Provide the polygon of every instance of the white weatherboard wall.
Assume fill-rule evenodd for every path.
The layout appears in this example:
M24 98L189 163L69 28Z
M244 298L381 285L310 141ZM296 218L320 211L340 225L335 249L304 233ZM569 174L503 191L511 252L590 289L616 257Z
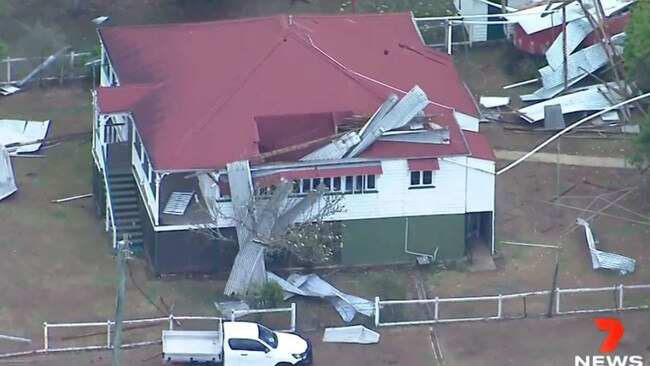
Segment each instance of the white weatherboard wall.
M407 160L387 160L382 162L383 174L377 176L377 193L353 194L345 195L342 203L346 211L328 217L329 220L348 220L377 218L453 214L465 214L467 207L467 200L466 183L472 169L468 167L468 160L478 160L469 164L481 165L481 161L477 159L469 159L462 157L458 163L439 160L440 169L435 171L433 176L435 188L409 189L410 181L410 173ZM491 193L484 197L474 190L481 188L486 194L486 177L481 175L476 176L482 180L471 188L471 196L474 201L468 206L477 211L492 211L494 204L494 189L492 184ZM219 223L219 227L229 227L234 225L233 221L227 218L233 218L232 202L219 202L220 211L224 217ZM486 162L486 168L494 170L494 162ZM487 205L492 202L491 206Z
M468 174L467 179L467 191L466 212L479 212L494 211L495 203L495 162L486 160L471 158L466 158L466 163L470 168L467 169Z
M479 15L488 14L488 5L477 0L454 0L454 4L459 13L466 16L473 15ZM482 42L487 41L488 29L487 24L466 24L465 26L469 34L470 42ZM487 18L476 18L471 20L473 21L480 22L487 21Z

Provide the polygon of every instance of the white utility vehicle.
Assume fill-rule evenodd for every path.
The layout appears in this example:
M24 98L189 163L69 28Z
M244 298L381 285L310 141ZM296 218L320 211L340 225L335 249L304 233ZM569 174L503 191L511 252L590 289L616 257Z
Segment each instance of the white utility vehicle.
M312 361L312 349L309 340L292 333L275 332L260 324L249 322L221 322L221 330L213 331L178 330L167 330L162 333L163 362L184 365L197 365L250 366L297 366L310 365Z

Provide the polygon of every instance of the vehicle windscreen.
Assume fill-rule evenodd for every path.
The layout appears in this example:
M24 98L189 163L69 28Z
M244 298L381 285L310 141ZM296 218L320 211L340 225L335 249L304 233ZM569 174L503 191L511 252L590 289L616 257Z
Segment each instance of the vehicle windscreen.
M277 348L278 344L278 340L277 336L274 331L271 330L261 325L258 325L259 335L259 339L260 339L273 348Z

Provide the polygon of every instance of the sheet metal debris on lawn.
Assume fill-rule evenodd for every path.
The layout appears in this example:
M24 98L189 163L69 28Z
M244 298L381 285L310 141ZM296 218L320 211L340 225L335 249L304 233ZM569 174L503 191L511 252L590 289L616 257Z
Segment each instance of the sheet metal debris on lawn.
M14 156L18 154L35 152L41 147L41 143L26 144L35 141L43 140L47 134L50 125L50 121L38 121L7 119L0 119L0 144L5 145L10 152L10 155ZM21 145L17 147L12 147L12 145Z
M214 303L221 316L228 319L233 315L233 311L237 311L248 310L250 309L249 305L243 301L230 301L228 302Z
M315 274L302 275L296 274L290 275L287 280L283 280L273 273L268 273L268 278L277 282L288 294L287 298L296 295L322 298L331 302L339 313L344 321L348 322L352 320L357 312L370 317L374 316L374 302L356 296L343 293Z
M560 105L563 114L585 111L600 111L624 100L622 96L609 88L616 88L615 83L609 83L607 86L603 85L594 85L579 89L575 92L541 102L519 109L519 113L522 118L531 123L543 120L545 115L545 107L551 105Z
M510 102L510 97L497 97L481 96L479 101L480 105L486 108L493 108L505 106L509 104Z
M10 158L8 153L4 146L0 142L0 200L5 198L17 191L17 187L16 185Z
M623 275L634 272L635 268L635 260L631 258L617 254L602 251L597 249L598 240L596 238L588 222L582 218L578 218L577 224L584 227L587 241L589 247L593 268L597 269L601 268L605 269L618 270L621 275Z
M340 343L374 344L379 342L380 334L361 325L355 325L357 326L342 327L326 328L324 332L323 342Z

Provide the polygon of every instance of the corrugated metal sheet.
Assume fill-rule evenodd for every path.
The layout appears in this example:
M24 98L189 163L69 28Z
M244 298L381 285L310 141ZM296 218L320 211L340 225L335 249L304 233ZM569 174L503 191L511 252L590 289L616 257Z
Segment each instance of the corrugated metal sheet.
M379 139L379 141L385 141L402 142L415 143L438 144L449 144L450 140L449 130L445 128L445 129L419 131L405 131L384 133Z
M623 275L634 272L635 268L635 260L631 258L613 253L610 253L598 250L596 246L598 242L593 233L588 222L580 218L576 222L585 228L585 232L590 252L592 263L594 269L600 269L598 268L617 270Z
M323 342L346 343L369 344L379 343L380 334L360 325L355 326L346 327L326 328L323 337Z
M348 157L355 157L366 149L384 133L384 132L403 127L427 106L429 102L427 95L420 87L416 85L391 109L381 119L381 114L377 113L367 124L362 131L360 143L356 145L348 155ZM383 104L380 110L383 114L385 110Z
M543 120L545 107L551 105L560 105L563 114L572 113L582 111L599 111L611 106L610 100L615 104L624 100L623 98L615 92L611 91L604 85L594 85L577 92L565 95L526 107L519 110L520 115L526 120L531 123ZM615 87L611 83L610 87Z
M544 3L539 6L508 14L504 15L506 19L518 23L527 34L531 34L563 24L562 23L563 19L562 12L559 11L543 17L542 14L548 4ZM628 0L600 0L606 16L609 16L635 2ZM576 1L566 6L566 18L567 22L571 22L586 17L580 6ZM584 0L585 6L589 9L590 13L595 14L595 7L592 1ZM557 8L562 4L558 3L550 9Z
M249 242L242 245L235 259L223 293L228 296L237 295L245 295L251 287L266 282L265 253L265 248L261 245L253 242Z
M370 317L374 315L374 302L359 297L343 293L315 274L302 275L296 274L292 274L286 281L276 280L283 288L286 292L304 296L324 298L332 303L343 319L344 321L348 322L352 320L357 312ZM271 278L276 279L275 275Z
M587 36L593 29L586 18L578 19L567 24L566 28L567 40L567 54L571 54ZM562 66L563 62L564 49L563 44L563 33L561 33L550 46L546 53L546 58L548 63L551 68L556 69Z
M568 57L568 79L573 79L589 72L593 73L600 68L607 64L608 60L606 52L602 44L598 43L581 50L573 54ZM539 70L544 88L549 89L563 84L564 76L564 71L562 67L555 70L549 65Z
M4 199L13 193L17 191L15 180L9 155L7 151L1 143L0 146L0 200Z
M32 121L24 120L0 119L0 144L5 145L28 143L34 141L41 140L45 138L49 129L50 121ZM10 151L10 155L15 155L21 153L29 153L37 151L41 145L40 143L36 143L7 149Z
M359 135L355 132L349 132L325 146L316 150L300 159L300 161L328 160L337 159L341 159L350 149L361 141Z
M236 227L239 245L241 250L243 245L251 240L251 234L249 229L251 226L251 217L248 212L253 198L252 181L250 170L250 166L248 161L239 161L227 164L228 181L236 220L239 224Z

